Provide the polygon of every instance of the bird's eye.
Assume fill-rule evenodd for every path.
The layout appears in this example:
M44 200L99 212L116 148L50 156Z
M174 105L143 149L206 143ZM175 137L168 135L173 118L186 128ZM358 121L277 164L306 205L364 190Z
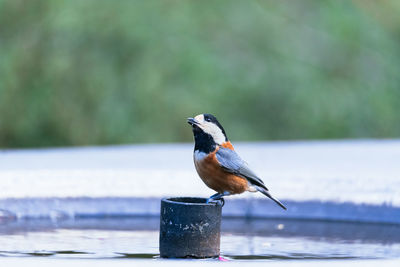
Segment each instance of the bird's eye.
M211 122L211 120L208 116L207 118L206 116L205 121L210 122Z

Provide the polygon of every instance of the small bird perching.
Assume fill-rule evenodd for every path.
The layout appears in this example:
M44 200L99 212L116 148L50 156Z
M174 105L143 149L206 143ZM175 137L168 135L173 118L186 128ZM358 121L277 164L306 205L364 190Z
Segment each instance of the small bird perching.
M183 258L190 257L197 258L218 257L220 250L220 232L222 207L225 203L222 197L245 192L260 192L270 198L281 207L286 210L285 206L277 199L272 196L262 180L254 173L235 151L222 126L212 114L200 114L193 118L188 118L187 122L191 125L195 141L194 154L194 164L198 174L206 185L217 193L208 198L194 198L186 197L162 199L161 204L160 229L160 256L168 258Z

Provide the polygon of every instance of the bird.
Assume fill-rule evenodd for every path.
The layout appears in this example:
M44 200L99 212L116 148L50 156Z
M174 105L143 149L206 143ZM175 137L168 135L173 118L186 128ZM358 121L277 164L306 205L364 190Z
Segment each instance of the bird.
M207 186L217 192L206 200L206 203L221 200L223 204L225 203L223 197L235 194L239 194L246 191L253 192L260 192L272 200L282 208L287 209L280 201L272 196L262 180L250 169L248 165L236 152L232 144L229 140L224 129L215 116L206 113L197 115L193 118L188 118L187 122L191 125L194 138L194 151L193 156L195 168L199 176Z

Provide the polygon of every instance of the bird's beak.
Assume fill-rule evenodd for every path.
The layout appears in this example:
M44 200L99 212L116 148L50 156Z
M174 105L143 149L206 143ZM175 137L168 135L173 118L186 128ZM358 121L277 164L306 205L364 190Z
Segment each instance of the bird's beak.
M188 118L187 121L191 126L198 125L199 123L196 119L192 118Z

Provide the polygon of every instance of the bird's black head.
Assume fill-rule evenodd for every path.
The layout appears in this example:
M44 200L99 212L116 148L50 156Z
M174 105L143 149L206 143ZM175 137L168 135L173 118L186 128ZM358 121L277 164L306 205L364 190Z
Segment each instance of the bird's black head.
M216 148L216 145L222 145L223 143L228 141L225 131L221 124L218 121L214 115L208 114L200 114L193 118L188 118L187 122L192 126L195 142L195 149L203 152L208 153L212 151Z

